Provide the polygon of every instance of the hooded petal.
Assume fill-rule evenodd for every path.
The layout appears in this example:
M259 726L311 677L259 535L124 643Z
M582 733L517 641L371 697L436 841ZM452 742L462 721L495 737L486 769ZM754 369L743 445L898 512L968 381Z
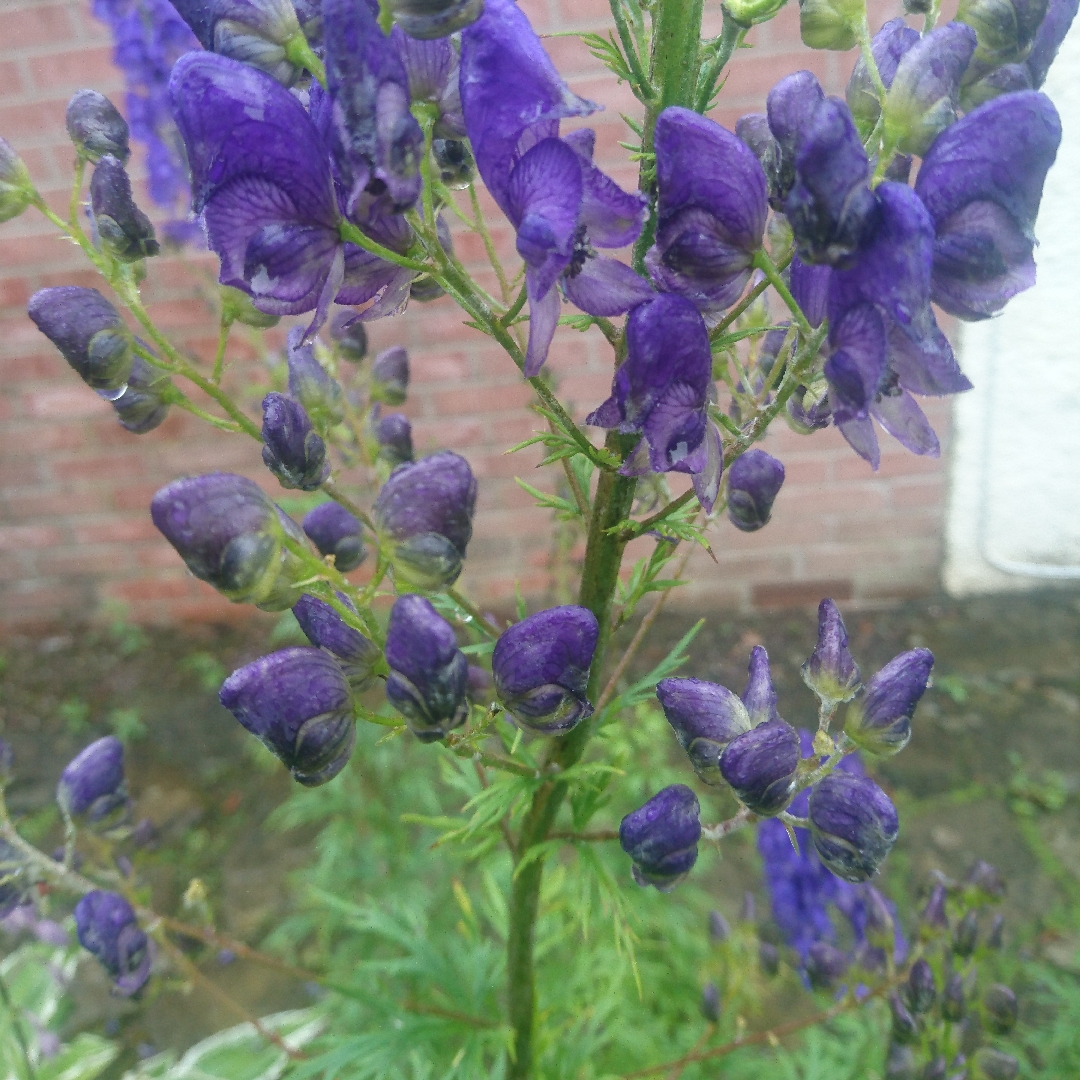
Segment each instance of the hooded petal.
M865 417L885 373L887 347L884 323L878 311L872 305L863 303L849 310L830 330L830 341L834 352L825 364L824 371L830 387L830 400L834 416L838 423L848 419Z
M564 137L563 141L578 153L582 165L583 194L580 221L586 228L590 242L598 247L617 248L626 246L634 242L640 233L648 210L648 199L640 192L627 192L591 163L596 135L591 129L579 129Z
M917 454L936 457L940 454L939 442L924 413L911 395L897 387L892 391L879 394L870 407L871 414L883 428L909 450Z
M1030 73L1031 85L1037 89L1041 87L1052 63L1080 7L1080 0L1050 0L1046 14L1039 27L1025 65Z
M559 289L551 288L541 295L534 271L527 270L526 277L530 316L528 340L524 368L524 375L529 378L536 376L546 360L549 348L557 328L561 307Z
M712 512L718 495L723 467L723 449L721 437L718 427L711 419L707 421L704 445L705 449L705 458L704 465L693 473L692 480L696 497L707 514Z
M562 278L563 289L567 298L584 312L596 316L610 317L624 313L653 297L653 290L648 282L626 265L616 260L600 256L586 258L580 270L575 273L567 271Z
M828 292L832 273L831 267L807 264L795 257L791 261L790 276L790 286L792 294L812 327L818 327L826 316Z
M722 779L719 770L719 754L730 741L751 728L751 722L743 702L733 693L721 685L692 678L667 678L657 684L656 693L669 723L674 730L680 744L687 753L699 777L707 783L719 784Z

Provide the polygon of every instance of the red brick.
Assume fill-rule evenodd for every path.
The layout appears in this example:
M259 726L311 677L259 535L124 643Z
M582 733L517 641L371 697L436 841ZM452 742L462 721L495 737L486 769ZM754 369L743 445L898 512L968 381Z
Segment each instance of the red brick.
M0 11L0 50L8 54L32 47L53 45L58 42L72 40L73 30L69 15L70 5L66 3L45 3L31 5L21 4L6 11Z
M752 601L758 607L794 607L817 606L821 599L827 597L837 600L849 600L854 592L851 580L830 580L832 581L796 582L772 584L756 584L752 590Z

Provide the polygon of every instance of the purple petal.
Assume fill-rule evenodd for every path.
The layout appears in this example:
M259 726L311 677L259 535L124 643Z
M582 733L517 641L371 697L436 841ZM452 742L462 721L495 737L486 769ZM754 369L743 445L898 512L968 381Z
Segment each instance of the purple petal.
M836 422L856 417L864 417L883 377L886 365L886 339L884 323L878 311L870 304L860 304L847 312L830 330L830 342L834 351L823 368L830 387L830 401Z
M524 369L525 376L531 378L537 375L546 360L549 348L557 327L561 308L559 291L555 288L549 288L545 294L539 296L531 271L527 269L526 278L530 312L529 333Z
M641 231L648 208L648 200L639 192L627 193L591 162L596 135L589 129L581 129L562 139L576 152L582 165L583 193L580 220L586 227L589 239L596 247L619 248L633 243Z
M889 367L897 373L900 385L912 393L939 396L963 392L972 388L972 384L962 372L949 343L934 321L928 333L919 341L914 341L895 323L887 327Z
M673 382L654 405L644 423L643 432L650 448L650 461L653 472L674 471L695 474L703 471L707 467L708 449L705 440L707 417L696 388L691 383Z
M920 39L919 32L907 26L903 18L896 18L885 23L872 40L872 53L883 83L887 90L891 86L901 59ZM864 60L860 55L856 63L846 89L845 98L854 117L861 125L873 125L880 114L880 101Z
M610 317L625 313L635 306L652 298L654 294L649 283L627 266L616 260L600 256L587 258L578 273L568 271L563 275L562 284L567 299L584 312L599 317Z
M898 392L880 394L870 408L870 412L887 432L913 453L934 457L940 455L940 446L936 435L921 409L910 394L898 388Z
M1051 65L1080 7L1080 0L1050 0L1046 14L1040 25L1025 64L1030 72L1031 83L1036 89L1042 86Z
M718 496L723 467L723 449L720 432L715 423L709 419L706 426L705 441L705 463L698 471L694 472L692 478L695 494L705 513L711 513Z
M770 129L786 154L792 154L803 130L810 123L819 106L825 101L824 93L816 77L811 72L803 70L785 77L772 88L767 99L767 113Z
M790 287L792 294L811 326L817 328L826 317L828 292L832 274L832 268L828 266L816 266L804 263L799 258L793 257L790 270Z
M876 471L880 463L880 450L873 423L868 416L841 420L837 419L836 424L844 438L859 456L871 464L872 468Z

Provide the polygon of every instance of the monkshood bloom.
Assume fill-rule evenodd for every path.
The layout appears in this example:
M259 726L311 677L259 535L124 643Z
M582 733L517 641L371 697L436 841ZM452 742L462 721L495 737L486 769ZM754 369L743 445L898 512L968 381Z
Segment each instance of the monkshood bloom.
M717 785L723 782L719 766L719 754L736 737L750 730L752 724L744 702L730 690L721 685L693 678L668 678L657 683L656 694L667 719L699 778L708 784Z
M934 1006L937 995L937 988L933 971L929 963L923 956L912 964L904 991L905 1000L910 1010L917 1016L927 1012Z
M103 156L110 155L123 164L130 158L129 131L127 122L108 98L94 90L84 89L77 92L68 103L65 116L68 135L80 156L93 163L99 162Z
M469 708L466 696L468 679L468 663L457 645L453 630L425 598L415 595L406 595L398 598L391 611L387 632L385 655L391 671L386 683L386 697L405 717L414 735L422 742L432 742L444 738L447 733L465 722Z
M129 802L124 775L123 746L117 738L109 736L93 742L83 750L63 769L57 790L57 801L65 815L75 818L83 818L90 824L100 823L127 809Z
M732 463L728 475L728 517L737 528L745 532L752 532L763 528L770 520L773 503L784 481L784 465L762 449L752 449L741 455Z
M1061 137L1061 122L1049 98L1031 91L1004 95L978 107L940 135L924 158L914 189L930 213L934 227L932 299L949 313L970 321L986 318L998 312L1011 297L1035 284L1034 227L1047 171L1054 161Z
M409 381L409 364L407 350L399 345L381 351L373 360L369 389L371 400L390 405L402 405L406 400Z
M484 183L517 232L517 250L525 262L530 318L525 375L536 376L544 361L560 315L558 281L571 301L588 314L610 316L623 313L650 295L649 285L618 261L595 256L593 247L618 248L634 242L642 226L647 205L641 194L625 192L592 165L593 133L582 129L563 139L558 138L559 119L591 114L598 106L572 94L551 63L524 13L510 0L486 0L484 15L463 32L459 82L464 118L478 169Z
M599 631L596 617L585 607L568 605L548 609L528 617L508 628L497 640L492 657L492 672L497 695L516 724L524 730L541 735L561 735L592 715L593 707L585 695Z
M40 331L48 337L83 381L107 399L119 397L124 391L133 366L132 337L115 308L95 289L71 286L62 286L39 290L31 298L28 305L28 314Z
M10 220L20 215L30 203L33 195L33 184L24 163L7 141L0 137L0 223Z
M1024 64L1030 80L1030 88L1039 89L1043 84L1050 67L1080 7L1080 0L1050 0L1046 14L1041 23Z
M642 433L638 447L619 471L626 475L674 471L692 474L696 495L707 511L711 510L718 492L722 462L720 437L707 412L712 382L712 359L707 329L700 313L690 301L676 295L663 294L633 309L626 323L627 358L617 370L613 381L612 396L587 417L585 423L626 433Z
M303 405L281 393L271 392L263 399L262 456L264 462L285 488L309 491L318 488L330 475L330 462L326 460L326 447L324 441L313 429Z
M391 5L395 22L406 34L419 39L443 39L476 21L484 11L484 0L392 0Z
M658 188L656 242L645 258L653 282L659 290L684 296L704 312L719 312L739 299L751 275L753 258L761 246L768 211L766 175L751 149L738 137L707 118L684 108L672 107L664 110L657 119L654 137Z
M780 719L777 707L777 696L772 680L768 654L762 646L754 646L750 653L747 682L742 695L742 699L753 726Z
M339 356L351 363L358 364L366 357L368 349L368 338L364 323L351 311L340 311L330 321L329 334L336 347Z
M337 503L331 501L320 504L307 513L302 521L302 529L323 556L334 555L335 567L342 572L352 571L362 563L367 554L363 539L363 530L360 520Z
M847 701L854 697L861 685L861 673L848 647L848 635L838 608L831 599L824 599L819 603L818 616L818 636L814 651L800 669L803 680L822 701L831 704Z
M342 403L343 394L340 385L329 375L316 358L313 346L304 342L304 330L299 327L292 327L287 340L287 361L290 396L302 405L311 419L321 431L341 422L344 414Z
M231 601L252 603L266 611L278 611L293 606L301 593L293 585L304 573L303 563L284 546L285 536L300 544L305 544L304 533L250 480L230 473L214 473L206 475L182 478L157 491L151 503L151 515L155 525L178 552L193 574L218 589Z
M898 814L887 796L869 777L859 777L835 770L814 786L809 799L808 812L814 846L823 863L840 878L855 883L866 881L875 873L895 843L899 829Z
M766 721L736 738L721 753L719 763L720 772L741 802L753 812L763 816L772 816L785 809L790 800L801 755L799 732L781 719Z
M390 39L404 66L407 78L410 98L414 103L425 102L438 107L439 115L433 126L434 141L461 139L466 133L459 89L459 60L457 51L445 36L435 40L419 40L403 31L399 24L392 29Z
M101 246L120 262L131 262L156 255L160 249L151 221L138 207L133 198L130 180L122 163L111 155L105 155L100 160L94 170L90 185L92 219L95 235Z
M359 631L348 625L330 604L305 593L292 609L298 623L312 645L324 649L334 657L353 691L358 693L368 688L373 682L375 668L381 659L381 652L375 644ZM346 608L355 611L355 607L344 594L338 592L337 597Z
M701 831L699 802L692 789L678 783L665 788L640 808L622 819L619 830L621 848L633 859L632 872L635 882L644 887L652 885L662 892L670 891L686 877L696 862Z
M1002 66L1023 61L1048 10L1048 0L1003 0L999 3L992 0L961 0L957 11L956 20L973 28L977 32L978 44L965 81L969 85L989 72Z
M380 458L387 461L393 466L410 462L414 459L411 425L407 418L402 413L390 413L377 418L374 424L374 435L379 448L378 453Z
M476 480L466 460L453 452L441 452L401 466L395 470L380 491L373 508L373 514L377 527L393 544L391 559L397 584L426 589L440 588L452 584L460 574L471 534L477 489Z
M223 682L219 695L220 703L287 766L293 778L305 786L319 786L338 774L351 756L356 739L350 686L338 662L322 648L292 647L267 655L235 671Z
M911 722L916 707L926 688L934 661L933 654L924 647L900 654L873 675L847 709L845 717L845 733L862 749L874 754L884 756L895 754L906 746L911 736Z
M74 914L78 939L81 945L99 961L114 981L114 994L126 997L133 995L143 987L149 978L152 960L151 947L146 935L139 926L133 908L125 898L115 893L96 890L83 896L75 907Z
M921 38L919 32L908 26L903 18L895 18L885 23L872 39L871 51L883 85L888 90L891 86L901 59ZM864 58L860 55L849 79L845 92L845 99L861 135L868 136L881 115L880 100Z

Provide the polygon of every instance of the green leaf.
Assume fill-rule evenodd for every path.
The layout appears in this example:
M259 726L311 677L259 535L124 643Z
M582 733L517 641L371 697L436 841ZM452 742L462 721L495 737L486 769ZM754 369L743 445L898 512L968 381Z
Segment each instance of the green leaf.
M83 1032L78 1035L52 1058L38 1063L35 1072L36 1080L95 1080L119 1055L119 1047L111 1041L89 1032Z
M574 517L580 517L581 513L575 502L557 496L545 493L527 483L516 476L514 481L536 500L537 506L555 510L560 520L568 520Z
M633 707L639 703L652 697L657 683L675 672L687 659L687 648L705 623L706 619L699 619L683 636L654 668L610 701L602 713L602 723L613 719L622 711Z

